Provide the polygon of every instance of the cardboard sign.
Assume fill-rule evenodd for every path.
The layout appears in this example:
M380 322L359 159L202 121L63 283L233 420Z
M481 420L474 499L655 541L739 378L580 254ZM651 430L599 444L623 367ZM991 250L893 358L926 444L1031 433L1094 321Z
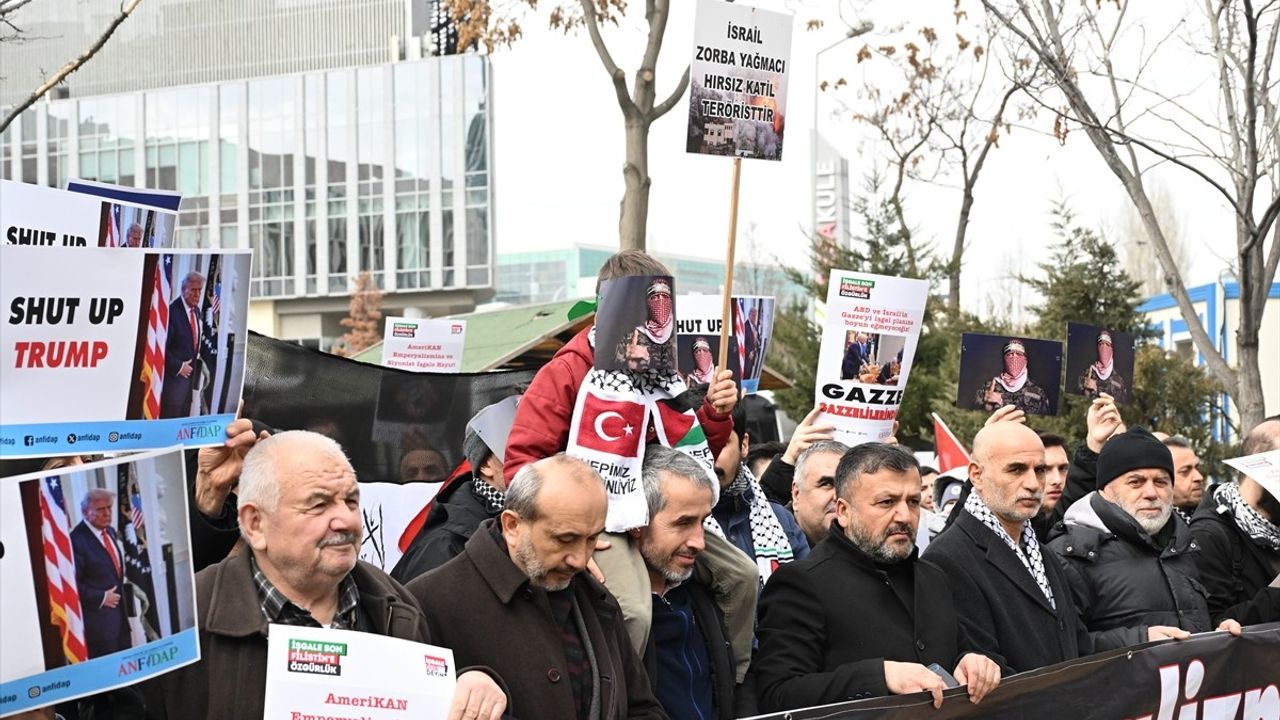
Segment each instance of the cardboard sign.
M181 198L179 193L171 191L143 189L77 179L68 181L67 189L72 192L102 198L110 203L107 213L107 223L98 244L103 247L160 248L173 247Z
M1100 393L1110 394L1118 403L1125 404L1131 402L1134 377L1135 349L1134 339L1131 334L1080 323L1068 322L1066 373L1066 392L1096 399Z
M442 486L440 482L410 482L406 483L360 482L360 509L362 521L362 542L359 555L360 559L370 563L389 573L402 556L401 545L407 546L413 537L404 538L410 524L435 496Z
M867 442L878 442L891 435L908 378L921 327L928 294L928 281L881 276L833 269L830 275L823 332L815 385L816 403L820 410L819 422L835 425L835 439L851 446Z
M1254 480L1276 499L1280 501L1280 450L1273 450L1232 459L1223 460L1227 465Z
M419 372L460 373L465 342L466 320L420 319L397 317L387 317L384 331L383 366Z
M720 334L722 319L722 302L719 297L708 295L684 295L677 300L681 318L677 321L678 363L680 373L689 387L711 384L718 369L714 366L719 354ZM733 372L735 381L745 394L757 392L773 327L775 301L774 297L734 296L731 306L732 324L729 335L728 368Z
M637 372L654 371L664 376L676 373L676 315L673 278L667 276L629 276L606 281L601 285L599 306L596 317L595 355L594 368Z
M0 595L4 611L0 615L0 715L41 707L139 682L200 660L182 448L171 449L4 479L0 486Z
M1057 415L1062 361L1062 343L1055 341L966 333L962 336L960 374L957 407L992 412L1006 405L1013 405L1028 414Z
M114 248L86 247L73 250L58 247L0 245L0 386L0 457L28 457L148 449L176 444L205 445L223 442L225 426L234 418L243 382L251 254L249 250L164 252L153 250L122 252Z
M72 180L73 191L0 179L0 224L6 245L62 246L67 247L172 247L177 225L177 203L181 198L171 193L130 189Z
M686 149L693 153L780 160L782 156L793 16L718 0L699 0L694 29L694 51L690 69L690 95Z
M274 624L269 626L264 720L295 720L301 717L358 717L367 720L399 720L403 718L446 720L456 685L456 670L452 650L372 633Z

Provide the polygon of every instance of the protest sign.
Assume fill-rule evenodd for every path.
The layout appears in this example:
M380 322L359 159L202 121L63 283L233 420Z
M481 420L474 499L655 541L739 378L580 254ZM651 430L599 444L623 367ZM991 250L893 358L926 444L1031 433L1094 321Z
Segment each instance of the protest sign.
M6 478L0 484L0 606L0 716L48 705L135 683L199 660L184 461L180 447L129 457Z
M436 319L420 319L397 317L387 317L384 333L383 364L388 367L420 372L455 373L461 370L466 328L466 320Z
M1258 482L1275 499L1280 501L1280 450L1272 450L1261 453L1225 460L1223 461L1234 469Z
M679 316L677 322L678 366L687 386L710 385L717 370L715 359L719 356L722 319L720 298L708 295L685 295L678 298ZM774 297L733 297L731 305L732 326L730 330L727 366L734 373L734 380L745 394L757 392L773 327Z
M1280 717L1280 692L1275 662L1280 653L1280 623L1248 627L1240 638L1225 632L1206 632L1175 642L1161 641L1099 654L1003 678L999 686L976 705L969 700L966 687L944 690L942 708L934 709L928 693L899 695L756 716L751 720L909 720L926 717L932 720L1025 720L1077 720L1084 718L1163 720L1198 718L1206 720L1274 720Z
M535 374L529 370L463 374L412 373L351 360L255 334L250 335L244 392L244 414L278 430L315 430L335 440L346 450L360 482L413 482L428 479L443 480L463 459L462 450L465 425L483 407L522 392Z
M251 251L127 251L90 247L69 251L61 248L0 245L0 305L6 313L0 328L0 383L5 389L0 395L0 457L22 457L146 449L181 443L198 446L223 442L225 425L233 419L242 386Z
M1069 322L1067 335L1066 392L1092 398L1097 398L1100 392L1110 394L1118 403L1127 404L1131 400L1134 375L1135 346L1132 334L1081 323Z
M601 370L653 371L664 376L677 372L676 361L674 283L670 276L629 276L606 281L601 286L595 325L595 340L594 367Z
M957 407L991 412L1006 405L1012 405L1029 414L1053 415L1057 413L1062 362L1062 343L1054 341L965 333L961 337L961 359Z
M694 29L694 55L690 67L690 95L686 149L692 153L779 160L782 155L793 16L718 0L699 0L697 7Z
M135 188L78 179L71 179L66 187L69 191L101 198L111 203L107 211L107 223L99 240L99 246L110 247L125 247L166 248L173 247L181 198L178 192Z
M816 403L820 410L819 422L835 425L835 439L850 445L880 441L891 435L907 382L921 327L928 293L928 282L920 280L889 277L833 269L830 274L823 331L815 385Z
M268 720L296 720L300 718L361 718L365 720L396 720L409 717L423 720L446 719L456 684L456 666L450 649L364 632L273 624L268 629L266 693L263 719Z
M127 195L122 193L106 194L111 186L90 185L75 180L77 191L72 191L0 179L0 223L6 245L22 245L82 247L171 247L177 223L176 200L181 198L164 193L137 190Z
M370 563L389 573L400 559L403 553L401 540L410 524L424 507L428 505L442 487L442 483L414 482L404 483L360 482L360 508L362 520L362 541L359 558ZM403 543L406 548L412 537Z

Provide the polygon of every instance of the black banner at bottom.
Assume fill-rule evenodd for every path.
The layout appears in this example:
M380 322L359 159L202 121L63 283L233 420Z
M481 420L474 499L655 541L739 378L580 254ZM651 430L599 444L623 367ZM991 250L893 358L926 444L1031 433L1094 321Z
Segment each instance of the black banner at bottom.
M1043 720L1092 718L1122 720L1280 720L1280 623L1248 627L1239 639L1224 632L1203 633L1183 641L1165 641L1097 655L1009 677L979 705L971 704L963 687L945 692L942 709L934 709L926 693L829 705L760 716L760 720L902 720L921 717L931 720L1012 718Z

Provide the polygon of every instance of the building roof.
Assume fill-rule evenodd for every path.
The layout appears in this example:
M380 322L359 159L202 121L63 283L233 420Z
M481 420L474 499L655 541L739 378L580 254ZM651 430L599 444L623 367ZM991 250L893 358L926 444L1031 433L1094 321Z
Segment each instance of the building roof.
M579 300L569 300L448 316L452 319L464 319L467 323L461 372L480 372L503 369L537 369L550 360L553 355L575 335L594 321L594 311L573 321L566 320L568 311ZM766 365L763 370L760 385L761 390L778 390L793 387L792 382ZM354 355L352 359L372 364L382 364L383 343L378 343Z

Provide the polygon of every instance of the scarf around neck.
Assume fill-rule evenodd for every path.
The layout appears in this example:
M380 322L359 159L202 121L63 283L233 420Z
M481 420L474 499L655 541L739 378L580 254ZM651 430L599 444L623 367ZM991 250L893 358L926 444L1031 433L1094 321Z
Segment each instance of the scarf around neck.
M586 461L604 480L608 497L606 528L607 532L622 532L649 524L648 507L641 480L641 473L648 430L652 424L659 443L682 452L699 461L713 481L713 505L718 499L719 484L713 473L714 459L695 413L702 398L690 392L677 373L664 374L652 369L641 372L616 371L593 368L586 375L579 389L571 421L566 454ZM588 334L589 346L595 349L596 335L594 326Z
M1242 496L1237 482L1228 482L1219 487L1216 497L1219 503L1230 507L1237 526L1259 546L1274 551L1280 551L1280 528L1256 511Z
M1029 521L1024 521L1021 534L1021 543L1015 543L1000 521L976 492L971 492L963 508L977 519L1003 541L1021 562L1031 575L1051 606L1056 610L1056 602L1048 580L1039 543L1034 530Z
M790 540L750 469L743 462L734 481L725 491L730 497L739 498L750 504L749 520L753 549L753 556L759 571L759 587L763 588L769 577L781 564L790 562L795 559ZM723 529L713 516L708 516L703 525L709 530L723 536Z

